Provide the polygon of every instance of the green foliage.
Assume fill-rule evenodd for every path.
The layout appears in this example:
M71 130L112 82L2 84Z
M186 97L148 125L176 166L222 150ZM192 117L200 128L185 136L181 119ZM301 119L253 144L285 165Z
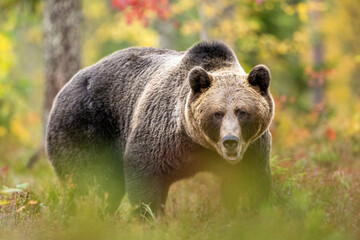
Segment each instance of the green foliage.
M106 206L103 201L93 193L73 200L74 189L71 181L61 188L50 168L43 162L31 173L31 178L35 180L30 184L13 185L12 180L5 176L3 184L10 186L15 186L14 190L0 192L0 212L2 216L0 227L0 238L5 239L22 239L23 235L28 239L43 239L44 237L54 239L154 239L235 239L355 239L359 233L357 227L359 223L357 216L360 205L360 200L356 197L360 190L356 187L360 183L357 174L359 167L351 173L340 172L341 167L335 170L325 169L315 163L309 158L297 159L273 157L271 161L274 180L273 185L273 192L269 204L260 209L256 213L248 212L239 213L234 217L230 217L221 205L219 201L218 183L216 178L208 174L201 174L194 178L177 183L171 189L166 211L166 217L156 218L147 204L143 206L146 212L146 220L132 216L128 201L125 199L114 216L106 215ZM11 174L21 176L24 172L18 171ZM41 177L39 172L44 171L48 172ZM43 183L42 179L48 179L47 184ZM15 227L21 224L22 228Z
M5 153L12 144L21 144L26 146L30 146L34 144L31 138L34 130L38 130L38 127L29 126L32 124L40 123L40 118L35 110L40 108L31 104L27 101L34 99L32 88L38 81L30 79L40 70L33 69L29 72L27 65L37 64L35 56L30 61L21 55L25 51L29 54L27 47L23 47L22 44L29 46L30 41L35 37L34 25L39 26L40 17L34 17L35 12L29 15L21 12L32 4L36 5L34 1L5 1L1 3L8 8L6 12L0 20L0 114L0 142L1 144L0 151ZM26 37L26 41L17 37ZM29 21L28 25L24 26L25 21ZM23 26L22 30L19 26Z
M12 31L14 27L16 19L10 19L4 23L7 28L0 32L0 139L6 136L8 136L8 132L13 131L12 134L16 132L14 124L16 125L16 123L12 123L16 116L16 113L23 110L23 96L26 95L27 82L22 79L15 80L14 82L12 78L11 69L14 67L16 58L15 59L13 40L12 42L13 36Z
M143 216L144 220L145 219L148 224L156 224L154 225L158 224L158 221L155 215L148 204L142 203L142 206L145 211L145 212Z
M38 11L38 6L40 2L40 0L2 0L0 3L0 13L4 14L3 15L3 16L9 13L10 12L14 11L14 9L24 11L29 11L35 13Z

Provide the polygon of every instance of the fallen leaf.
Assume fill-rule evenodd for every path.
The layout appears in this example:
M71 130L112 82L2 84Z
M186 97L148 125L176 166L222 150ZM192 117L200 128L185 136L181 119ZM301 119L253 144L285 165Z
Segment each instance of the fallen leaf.
M34 205L38 204L38 201L31 200L27 203L30 205Z
M19 213L26 207L24 206L20 207L19 210L18 208L16 212Z

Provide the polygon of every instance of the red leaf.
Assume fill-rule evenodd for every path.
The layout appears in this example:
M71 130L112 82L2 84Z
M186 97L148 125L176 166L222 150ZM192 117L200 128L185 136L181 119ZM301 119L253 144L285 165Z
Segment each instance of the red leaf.
M147 16L146 12L149 11L156 13L157 17L161 19L165 19L169 16L168 12L169 12L169 0L112 0L111 2L112 6L120 10L121 11L125 12L126 21L129 24L136 18L143 22L144 25L147 25L149 19L145 16Z
M5 166L0 169L0 174L4 174L5 173L8 171L8 166Z
M335 140L336 138L336 134L335 130L330 127L327 127L325 131L325 134L328 140L331 141Z

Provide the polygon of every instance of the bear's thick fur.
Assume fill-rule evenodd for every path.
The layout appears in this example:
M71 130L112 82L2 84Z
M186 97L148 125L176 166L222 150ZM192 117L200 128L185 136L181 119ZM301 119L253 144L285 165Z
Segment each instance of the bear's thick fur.
M108 193L108 198L111 209L116 209L126 191L132 204L147 203L156 212L163 209L170 185L175 181L205 170L211 171L220 176L224 203L229 207L235 204L240 196L249 200L252 205L262 202L268 195L271 183L269 161L271 138L268 128L274 113L273 101L269 91L270 71L261 64L253 68L249 74L245 73L232 50L221 42L202 42L195 45L185 52L151 48L131 48L119 51L80 71L68 82L56 97L48 122L46 136L46 150L52 165L59 178L65 182L69 177L78 186L79 192L85 192L88 186L95 183L99 186L100 194Z

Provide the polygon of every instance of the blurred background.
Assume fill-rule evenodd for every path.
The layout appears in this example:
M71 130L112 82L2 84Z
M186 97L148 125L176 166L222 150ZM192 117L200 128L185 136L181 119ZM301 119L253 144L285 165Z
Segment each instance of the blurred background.
M316 205L316 209L321 208L323 218L329 217L330 226L345 225L341 229L359 236L360 214L359 164L360 144L360 1L346 0L142 0L89 0L85 1L69 0L0 0L0 185L13 186L27 181L36 190L37 182L47 179L55 179L42 153L43 128L54 97L59 89L80 69L96 62L103 57L115 51L134 46L149 46L184 51L200 40L221 40L232 47L246 72L259 63L267 65L272 73L271 91L276 103L276 115L271 127L273 138L273 171L275 187L279 193L287 194L290 186L307 189L300 199L307 198L305 212L310 211L312 198L323 198L323 205ZM334 196L340 198L333 201Z

